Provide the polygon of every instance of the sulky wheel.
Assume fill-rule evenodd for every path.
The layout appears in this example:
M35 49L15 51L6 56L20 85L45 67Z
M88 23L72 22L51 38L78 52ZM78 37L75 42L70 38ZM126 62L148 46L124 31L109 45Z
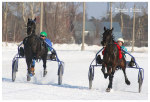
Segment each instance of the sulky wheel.
M143 80L142 75L142 70L139 70L138 78L139 88L139 94L141 92Z
M88 79L89 77L89 89L93 88L92 87L92 83L94 76L94 70L91 68L89 68Z
M12 81L14 82L16 78L16 73L18 70L18 59L15 59L12 64Z
M59 65L58 74L58 85L61 85L62 83L63 70L63 65L61 64Z

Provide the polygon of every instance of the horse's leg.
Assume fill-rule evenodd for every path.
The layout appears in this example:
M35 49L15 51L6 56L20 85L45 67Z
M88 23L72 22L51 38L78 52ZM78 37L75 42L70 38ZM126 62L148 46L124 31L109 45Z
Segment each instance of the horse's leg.
M109 74L105 73L105 64L103 62L102 67L102 69L101 70L103 74L105 79L109 76L107 75Z
M126 65L125 58L123 61L123 58L120 64L121 69L122 68L124 75L125 79L125 83L128 85L130 85L130 82L127 77L126 72Z
M126 68L122 68L124 75L125 79L125 83L128 85L130 85L130 82L127 77L126 72Z
M27 72L30 73L30 69L32 60L31 60L27 58L26 57L27 68Z
M26 58L27 68L27 81L30 81L31 80L30 76L31 70L30 70L32 59L30 59Z
M112 88L112 84L115 71L116 70L114 70L109 67L109 73L108 71L109 76L109 80L108 89L107 87L106 92L110 92L110 91ZM111 72L111 70L112 70L112 71Z
M47 73L46 66L46 58L48 57L44 57L42 58L43 62L43 69L44 67L43 77L45 77Z

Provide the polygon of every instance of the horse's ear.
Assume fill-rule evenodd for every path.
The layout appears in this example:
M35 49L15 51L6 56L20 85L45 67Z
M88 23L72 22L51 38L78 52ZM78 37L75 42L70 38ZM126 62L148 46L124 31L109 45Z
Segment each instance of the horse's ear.
M104 25L104 31L106 31L106 27Z
M111 31L113 31L115 29L112 27Z
M36 23L36 18L34 20Z

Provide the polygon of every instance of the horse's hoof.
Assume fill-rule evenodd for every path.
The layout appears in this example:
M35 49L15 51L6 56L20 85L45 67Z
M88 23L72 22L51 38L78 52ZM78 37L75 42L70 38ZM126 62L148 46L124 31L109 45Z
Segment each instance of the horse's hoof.
M46 69L43 73L43 77L45 77L47 73Z
M105 80L108 76L108 74L104 74L104 75Z
M130 81L128 80L125 81L127 85L130 85Z
M103 73L104 75L105 73L105 69L103 67L101 70Z
M30 81L31 79L30 75L28 73L27 77L27 81Z
M110 92L111 90L111 88L107 88L106 91L106 92Z

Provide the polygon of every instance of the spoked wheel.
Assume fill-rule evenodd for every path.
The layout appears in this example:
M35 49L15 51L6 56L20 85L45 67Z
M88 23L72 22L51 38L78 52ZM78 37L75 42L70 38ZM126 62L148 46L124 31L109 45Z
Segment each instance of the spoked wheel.
M63 65L61 64L59 65L58 74L58 85L61 85L62 83L63 70Z
M89 81L89 89L93 88L92 87L92 83L94 76L94 68L91 68L90 66L88 75Z
M139 70L138 78L139 88L139 94L141 92L143 80L142 75L142 70Z
M18 70L18 59L15 59L12 64L12 81L14 82L16 78L16 73Z

